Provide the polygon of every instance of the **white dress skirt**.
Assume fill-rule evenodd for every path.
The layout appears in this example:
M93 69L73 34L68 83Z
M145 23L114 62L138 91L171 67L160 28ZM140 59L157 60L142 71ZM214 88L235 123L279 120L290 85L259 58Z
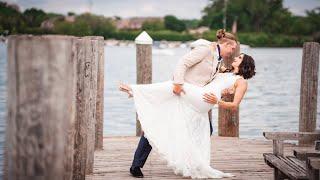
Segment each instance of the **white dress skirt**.
M168 166L172 168L175 174L193 178L216 178L231 177L235 175L217 170L210 166L210 127L208 117L208 112L214 105L204 102L203 95L206 92L212 92L220 99L222 90L229 87L233 86L237 79L242 77L231 73L219 73L212 82L203 87L196 86L188 83L182 85L186 93L179 96L173 95L173 81L168 81L151 84L130 85L132 89L133 97L135 106L141 126L145 136L151 145L167 162Z

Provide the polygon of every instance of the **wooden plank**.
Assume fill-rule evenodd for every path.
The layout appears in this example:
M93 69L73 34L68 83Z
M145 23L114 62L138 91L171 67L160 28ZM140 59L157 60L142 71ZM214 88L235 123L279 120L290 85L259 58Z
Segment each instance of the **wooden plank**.
M301 149L303 150L297 149L296 148L293 152L294 156L296 156L298 159L306 161L307 157L320 157L320 151L312 150L307 150Z
M211 166L216 169L220 170L224 172L229 172L237 176L229 179L245 180L268 179L273 179L273 169L264 163L264 159L261 153L268 152L272 152L272 143L263 139L258 140L254 139L249 139L230 137L222 137L212 136L211 140ZM129 173L129 168L132 162L133 155L139 139L138 137L125 136L121 137L104 137L104 149L100 151L95 152L94 170L92 175L85 177L88 179L96 180L97 179L114 179L114 178L126 180L135 178L131 177ZM172 169L168 168L164 159L160 157L153 149L143 169L142 170L145 176L145 179L183 179L182 177L174 174ZM284 143L285 148L284 153L292 153L293 148L298 147L293 144ZM231 143L234 146L230 146Z
M307 171L309 179L312 180L319 180L320 176L319 177L320 162L320 158L310 157L309 159L308 157L307 163L307 167L308 171Z
M315 169L318 169L319 171L320 167L320 158L318 157L309 157L308 160L308 165L309 163L311 167Z
M308 179L306 173L307 172L298 171L300 170L295 167L297 166L295 166L281 156L277 156L273 154L264 154L265 160L287 176L292 179Z
M298 172L304 173L304 174L306 173L306 169L305 165L301 165L306 163L305 162L305 161L298 160L297 158L291 157L286 157L278 156L278 158L284 162L289 166L296 170Z
M263 136L267 139L270 140L308 140L306 141L312 140L314 141L320 139L320 133L318 132L263 132Z
M315 150L316 150L320 151L320 141L315 141Z
M291 156L287 156L288 160L289 159L301 167L301 168L306 169L306 165L305 161L299 160L298 158Z

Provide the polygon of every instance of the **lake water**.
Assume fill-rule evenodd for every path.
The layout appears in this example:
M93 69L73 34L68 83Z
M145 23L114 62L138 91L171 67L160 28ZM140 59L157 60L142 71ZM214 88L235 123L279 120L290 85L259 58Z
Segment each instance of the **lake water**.
M252 55L256 61L256 69L257 73L255 77L249 81L249 87L244 99L241 104L240 109L240 137L245 138L262 138L262 131L298 131L300 90L300 83L302 52L302 48L249 48L242 51ZM136 73L135 48L131 47L105 47L105 60L104 125L104 135L135 135L135 111L133 105L132 99L128 99L126 95L118 90L118 82L136 83ZM186 48L179 48L160 50L153 47L153 82L160 82L170 79L175 66L180 57L190 50ZM5 126L6 100L6 45L0 42L0 163L0 169L2 169L4 136ZM217 108L213 108L213 118L214 134L217 134ZM317 126L319 130L320 105L320 101L318 96ZM320 95L320 86L317 93Z

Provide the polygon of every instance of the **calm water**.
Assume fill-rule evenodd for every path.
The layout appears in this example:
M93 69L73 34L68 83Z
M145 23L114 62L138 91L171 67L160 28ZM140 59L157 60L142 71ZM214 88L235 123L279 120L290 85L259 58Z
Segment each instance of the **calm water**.
M249 81L249 87L245 97L240 107L240 137L253 138L262 138L262 131L297 131L299 118L300 82L302 52L302 48L255 48L253 49L244 49L243 52L252 55L256 61L256 69L257 73L255 77ZM108 135L135 135L135 113L132 100L127 98L127 96L121 92L117 91L117 84L119 81L131 83L136 83L136 77L135 48L122 47L106 47L105 52L105 115L104 133ZM189 50L181 48L166 50L160 50L153 48L153 82L158 82L170 79L176 63L180 57ZM214 133L217 134L217 108L213 109L213 117ZM318 109L320 109L320 100L318 100ZM320 110L316 116L320 118ZM318 94L320 94L320 88L318 88Z
M6 72L6 59L7 55L6 52L6 48L5 44L1 43L0 44L0 179L2 179L3 161L3 149L5 134L5 126L6 106L6 83L7 79Z
M299 109L300 80L302 52L302 48L254 48L252 49L244 49L243 52L252 55L256 61L257 74L253 79L249 81L249 88L245 97L240 107L240 137L253 138L262 138L262 131L298 131ZM135 135L135 112L132 100L127 98L125 94L118 91L118 82L136 83L136 77L135 48L125 47L105 47L105 80L104 131L105 135ZM158 82L170 79L176 63L181 56L190 50L182 48L164 50L160 50L153 48L153 82ZM2 170L4 132L5 128L6 96L6 44L0 43L0 163ZM214 134L217 134L217 108L213 109L213 116ZM317 115L318 121L320 116L320 101L318 96L318 113ZM317 93L320 95L320 86ZM319 120L317 126L319 130Z

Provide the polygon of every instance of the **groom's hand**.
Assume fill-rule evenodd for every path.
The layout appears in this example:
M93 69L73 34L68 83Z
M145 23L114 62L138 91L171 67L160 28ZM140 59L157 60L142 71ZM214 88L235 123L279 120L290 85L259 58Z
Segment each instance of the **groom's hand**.
M173 93L177 95L180 95L182 91L184 93L185 93L183 89L182 84L173 84Z
M216 96L214 95L216 94L210 93L205 93L203 96L203 100L208 103L212 104L216 104L218 100Z

